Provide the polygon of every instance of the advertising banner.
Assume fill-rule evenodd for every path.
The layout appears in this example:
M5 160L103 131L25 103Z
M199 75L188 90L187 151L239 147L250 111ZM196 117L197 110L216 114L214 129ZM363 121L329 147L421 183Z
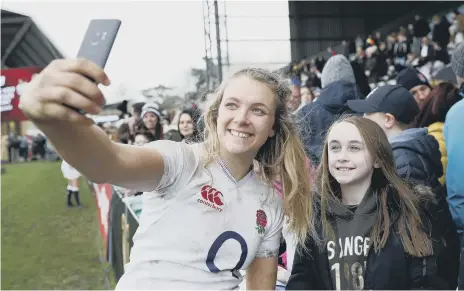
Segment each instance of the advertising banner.
M138 227L138 218L135 210L129 209L130 205L129 206L124 202L120 192L122 188L116 188L108 184L94 184L89 181L89 186L94 190L97 207L97 211L100 231L106 247L105 254L107 261L111 264L114 272L117 282L124 272L124 265L129 262L130 251L133 245L132 239Z
M111 185L107 184L93 184L93 189L95 194L95 198L97 206L97 210L99 223L100 232L104 240L105 246L107 246L108 241L109 218L110 202L112 198L113 191ZM105 253L108 254L108 248Z
M109 250L108 260L112 266L116 280L117 282L124 273L124 267L129 261L130 251L133 245L132 239L138 227L138 223L130 211L128 211L128 206L124 202L119 195L113 194L111 202L110 219L110 226L108 242L108 252Z
M28 119L22 112L18 107L19 99L21 95L25 85L31 81L33 77L41 71L40 68L24 68L6 69L1 71L0 83L1 85L1 100L0 109L2 121L23 121Z

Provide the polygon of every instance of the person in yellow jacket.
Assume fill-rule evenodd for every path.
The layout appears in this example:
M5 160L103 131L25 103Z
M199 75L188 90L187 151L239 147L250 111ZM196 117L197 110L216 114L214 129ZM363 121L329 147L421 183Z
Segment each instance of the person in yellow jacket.
M430 93L430 97L418 117L416 127L428 127L428 133L433 136L438 141L441 154L441 160L443 167L443 171L444 175L439 179L441 184L445 185L446 170L448 162L446 147L443 132L444 124L447 112L454 104L462 99L457 88L452 83L444 82L437 85Z

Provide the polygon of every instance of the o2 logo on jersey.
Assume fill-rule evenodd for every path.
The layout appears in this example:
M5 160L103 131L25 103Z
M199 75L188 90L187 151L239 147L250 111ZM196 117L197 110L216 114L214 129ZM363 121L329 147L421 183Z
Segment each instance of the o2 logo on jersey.
M241 254L239 259L235 267L231 269L225 269L231 271L233 276L238 279L240 275L237 275L237 271L241 269L244 264L248 254L248 249L247 244L245 240L241 235L236 232L232 231L226 231L219 235L213 243L209 250L207 255L206 264L209 270L213 273L218 273L225 270L221 270L215 265L214 261L219 250L223 245L227 241L232 239L236 241L240 244L241 248Z
M206 185L201 188L201 197L204 199L197 199L198 202L206 205L212 208L221 212L222 210L222 206L224 205L223 200L223 193L214 188L208 185Z

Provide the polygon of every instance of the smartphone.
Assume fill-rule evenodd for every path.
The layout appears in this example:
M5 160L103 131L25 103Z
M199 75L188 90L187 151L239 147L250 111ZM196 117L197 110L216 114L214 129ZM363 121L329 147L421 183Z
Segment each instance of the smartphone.
M121 24L121 21L116 19L95 19L91 20L77 55L78 58L84 58L93 62L102 68L104 68L110 54L114 42Z
M104 69L121 24L121 21L117 19L92 19L90 22L77 55L77 58L83 58L93 62ZM66 106L82 114L87 114L83 110L79 110L70 106Z

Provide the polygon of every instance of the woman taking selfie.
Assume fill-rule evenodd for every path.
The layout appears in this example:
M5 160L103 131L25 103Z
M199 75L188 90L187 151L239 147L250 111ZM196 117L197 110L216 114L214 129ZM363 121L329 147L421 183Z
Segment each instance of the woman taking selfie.
M290 227L300 240L304 242L311 213L311 200L305 199L310 187L304 165L304 150L292 124L288 120L284 105L291 92L284 82L272 73L259 69L245 69L234 74L219 87L205 113L205 142L198 144L178 143L166 140L155 141L142 147L114 143L86 117L68 108L70 106L97 115L105 100L98 86L87 78L106 85L110 82L102 69L85 60L58 60L53 62L32 81L21 99L21 109L50 139L64 158L92 182L107 183L144 192L143 199L144 206L128 264L116 289L235 289L243 279L239 270L246 270L247 289L273 290L275 286L279 245L284 211L290 214ZM275 194L270 181L278 168L283 184L283 203Z

